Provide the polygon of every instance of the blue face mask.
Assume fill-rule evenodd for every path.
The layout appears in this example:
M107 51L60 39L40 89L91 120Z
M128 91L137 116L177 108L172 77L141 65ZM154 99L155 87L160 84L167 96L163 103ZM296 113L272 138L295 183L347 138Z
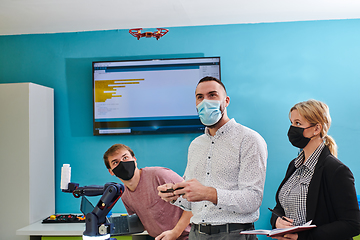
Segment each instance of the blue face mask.
M217 123L221 119L222 115L222 113L220 109L220 101L214 100L210 100L204 99L203 101L196 106L200 120L205 126L211 126Z

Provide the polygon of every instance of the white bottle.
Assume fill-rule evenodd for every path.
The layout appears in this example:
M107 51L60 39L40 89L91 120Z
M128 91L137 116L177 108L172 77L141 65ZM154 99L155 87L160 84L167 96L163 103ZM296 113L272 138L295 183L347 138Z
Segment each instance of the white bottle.
M61 171L61 189L67 190L68 188L68 184L70 183L71 175L71 169L70 164L63 164Z

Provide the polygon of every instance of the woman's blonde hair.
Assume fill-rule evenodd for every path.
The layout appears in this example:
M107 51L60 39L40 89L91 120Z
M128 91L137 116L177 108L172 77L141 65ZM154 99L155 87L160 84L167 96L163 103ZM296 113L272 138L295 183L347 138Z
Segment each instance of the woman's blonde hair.
M310 100L298 103L293 106L290 110L290 114L293 110L297 110L302 117L303 117L312 125L320 124L323 127L320 133L320 137L324 140L325 145L330 149L331 154L337 157L337 146L334 139L331 136L327 135L329 129L331 124L331 119L328 106L324 103L316 100L310 99Z

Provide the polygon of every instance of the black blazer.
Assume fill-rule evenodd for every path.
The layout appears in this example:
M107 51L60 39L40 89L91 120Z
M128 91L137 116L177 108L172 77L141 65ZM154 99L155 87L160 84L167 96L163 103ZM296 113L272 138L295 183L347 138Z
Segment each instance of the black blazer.
M306 207L306 221L314 220L311 223L317 225L316 228L298 233L298 240L345 240L352 239L353 236L360 234L360 213L354 183L354 178L349 168L346 166L330 153L329 149L325 146L319 157L312 179L309 185ZM284 215L284 211L279 202L278 195L281 188L287 180L293 173L296 169L294 165L294 159L290 163L287 170L286 175L279 187L276 194L276 203L275 211ZM275 228L276 216L272 214L271 221L272 227Z

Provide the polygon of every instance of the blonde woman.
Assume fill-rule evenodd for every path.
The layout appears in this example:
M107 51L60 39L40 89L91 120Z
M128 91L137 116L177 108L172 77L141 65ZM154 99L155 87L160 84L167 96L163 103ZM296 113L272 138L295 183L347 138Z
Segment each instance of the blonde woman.
M327 134L331 124L331 120L328 107L325 103L315 100L309 100L307 101L298 103L293 106L290 111L289 116L291 124L288 134L289 140L293 146L302 149L298 157L291 161L288 167L285 177L280 186L276 194L276 206L274 211L284 216L288 221L274 215L272 215L271 222L273 228L284 228L296 225L301 225L311 220L317 227L310 230L292 234L288 234L275 238L281 240L287 239L342 240L348 240L360 233L360 215L354 183L354 178L349 168L337 159L337 147L334 139Z

